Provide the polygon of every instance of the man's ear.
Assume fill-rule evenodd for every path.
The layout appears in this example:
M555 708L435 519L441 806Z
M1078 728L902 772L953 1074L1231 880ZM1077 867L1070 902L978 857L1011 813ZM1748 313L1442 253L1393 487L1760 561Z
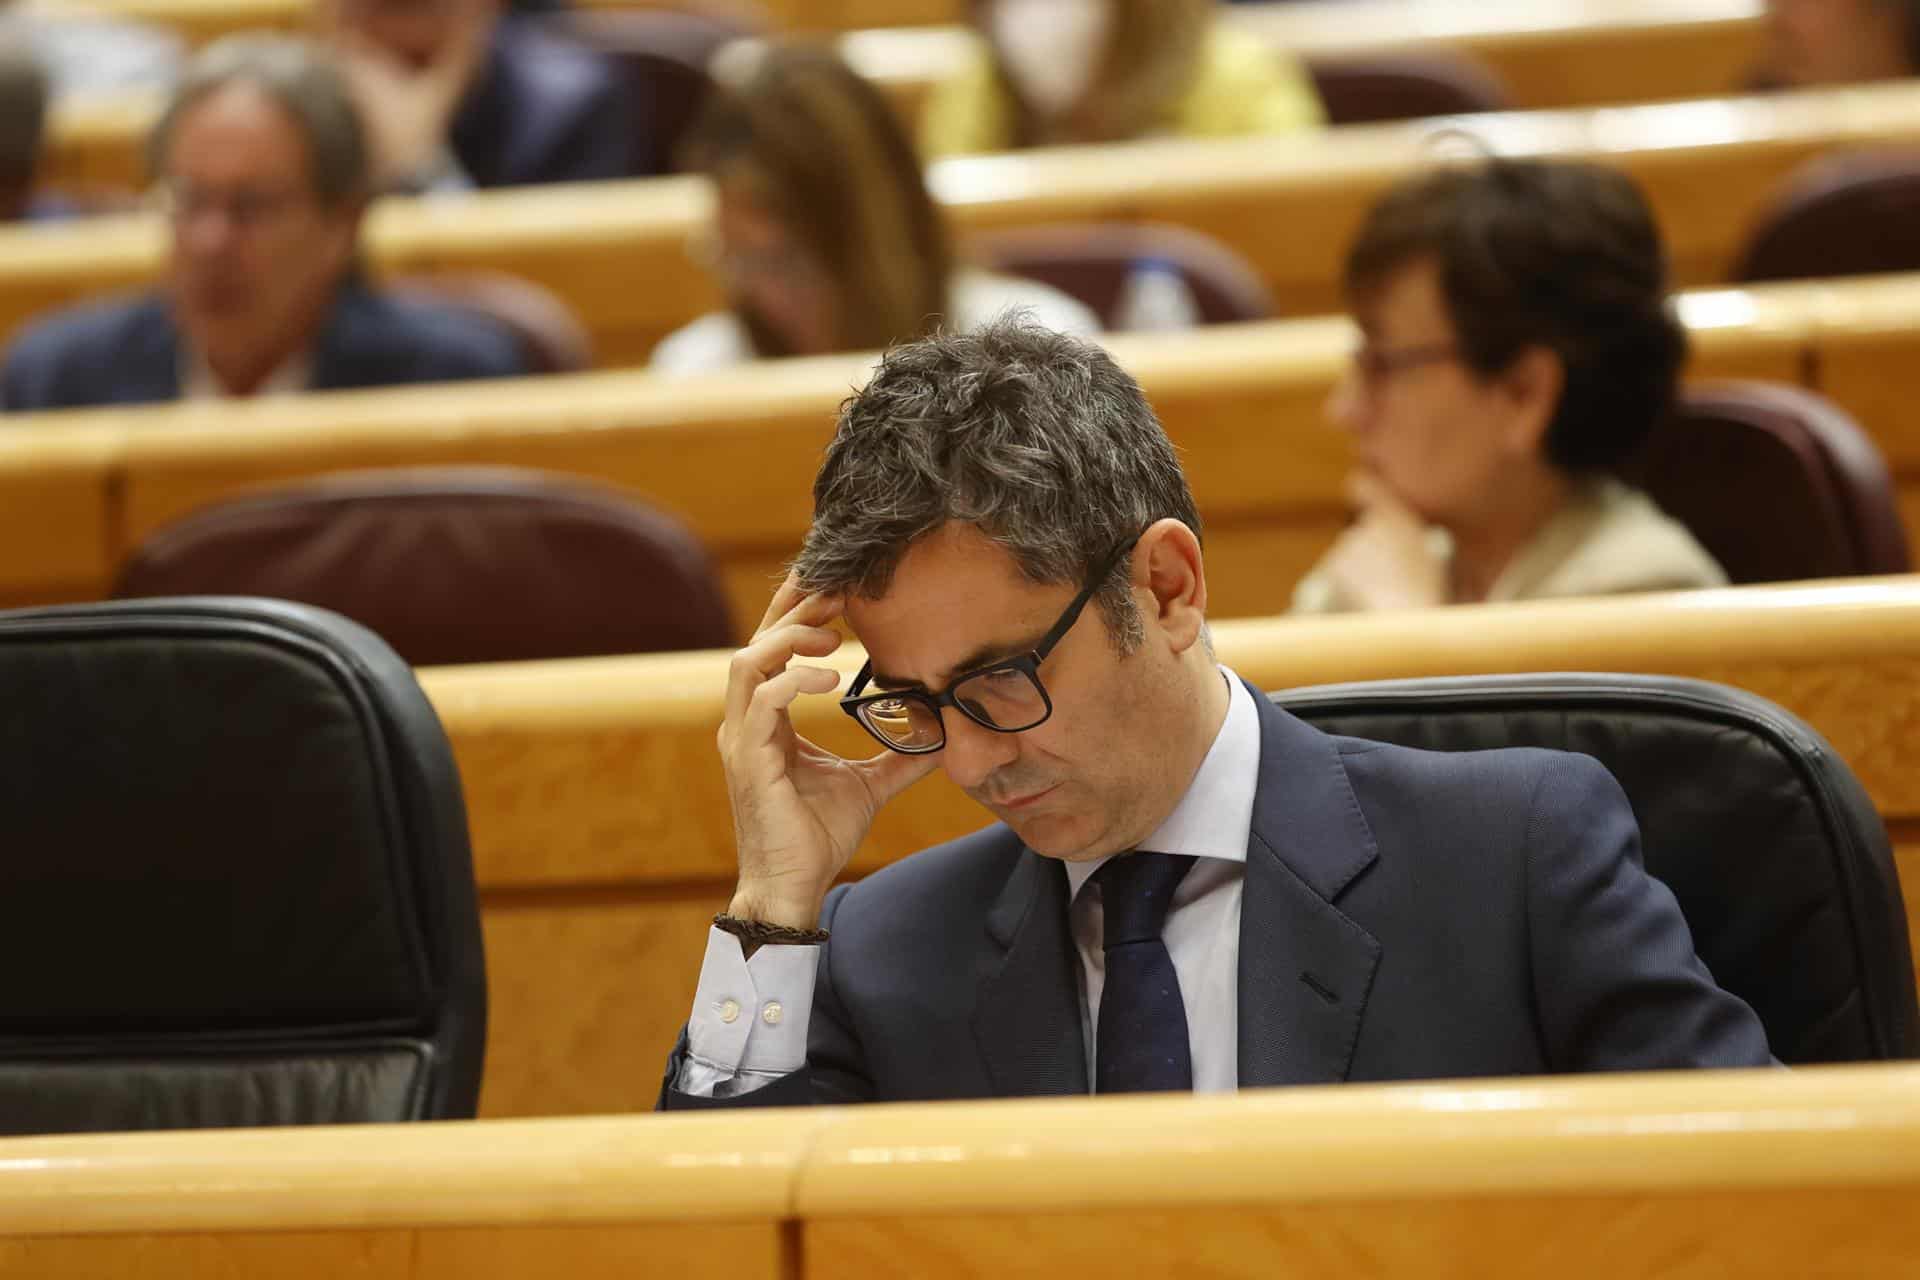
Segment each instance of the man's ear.
M1502 394L1510 411L1502 435L1502 444L1514 455L1535 455L1543 451L1546 434L1554 419L1565 384L1565 366L1559 355L1546 346L1534 345L1523 350L1499 377Z
M1164 518L1151 525L1138 541L1132 555L1133 581L1137 599L1142 589L1150 598L1149 632L1163 635L1171 652L1181 654L1201 639L1204 630L1207 589L1203 556L1198 536L1182 520Z

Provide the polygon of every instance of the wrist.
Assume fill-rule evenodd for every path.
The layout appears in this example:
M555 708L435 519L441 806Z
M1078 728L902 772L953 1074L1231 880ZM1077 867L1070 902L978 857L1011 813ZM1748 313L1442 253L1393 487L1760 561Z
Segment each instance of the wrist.
M792 930L809 931L816 930L825 896L824 892L795 894L791 892L782 893L742 882L736 889L725 914L734 918Z

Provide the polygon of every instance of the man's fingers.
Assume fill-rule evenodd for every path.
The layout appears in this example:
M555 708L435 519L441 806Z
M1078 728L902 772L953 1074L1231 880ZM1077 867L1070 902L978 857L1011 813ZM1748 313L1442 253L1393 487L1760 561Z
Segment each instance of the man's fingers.
M757 636L751 644L736 652L731 662L725 709L726 719L733 720L745 713L749 699L762 682L777 675L797 656L822 658L835 651L842 642L839 634L831 629L800 624L787 624Z
M755 749L773 741L792 703L803 693L826 694L838 688L840 674L830 669L801 665L793 665L759 685L751 695L744 713L738 720L733 746L735 752Z
M755 628L756 634L767 629L784 616L805 598L808 594L799 582L797 574L791 572L774 594L762 618Z

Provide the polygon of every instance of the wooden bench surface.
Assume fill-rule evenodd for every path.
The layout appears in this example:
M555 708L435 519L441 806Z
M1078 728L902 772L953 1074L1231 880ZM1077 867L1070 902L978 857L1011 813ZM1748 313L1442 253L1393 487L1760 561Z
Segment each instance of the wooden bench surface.
M1227 8L1225 19L1281 49L1326 62L1405 53L1458 52L1488 68L1507 88L1513 108L1532 110L1724 95L1735 90L1759 57L1762 32L1760 0L1571 0L1544 8L1533 0L1507 0L1411 5L1405 0L1310 0ZM129 94L66 102L54 115L40 180L64 190L132 190L144 183L143 137L159 108L158 94ZM841 50L861 73L879 84L912 123L933 86L956 70L967 54L967 30L957 26L881 26L842 36Z
M766 363L750 373L681 380L618 372L488 384L343 393L223 405L178 404L17 417L0 435L0 491L25 495L16 506L0 505L0 602L98 597L126 552L162 523L249 488L337 470L387 465L511 464L589 476L621 486L683 518L713 552L740 620L757 618L786 558L797 548L811 514L810 482L842 398L866 373L870 355ZM1142 383L1183 454L1215 557L1215 616L1265 615L1284 609L1292 587L1343 524L1347 442L1320 414L1355 337L1345 320L1323 319L1217 327L1167 339L1120 335L1111 346ZM1695 373L1793 381L1803 373L1807 335L1797 286L1705 297L1696 333Z
M1235 1096L1163 1096L797 1109L728 1114L8 1139L0 1142L0 1276L60 1280L131 1274L150 1280L227 1275L405 1280L482 1280L552 1273L580 1280L662 1274L748 1278L1039 1276L1125 1274L1447 1276L1608 1278L1619 1275L1800 1277L1814 1257L1834 1275L1901 1274L1919 1248L1920 1066L1872 1064L1799 1070L1625 1075L1260 1090Z
M422 680L452 739L463 779L484 910L491 998L489 1065L482 1107L489 1116L639 1110L651 1105L665 1053L689 1009L709 918L727 902L735 872L730 817L713 737L721 718L728 654L710 653L426 670ZM1890 827L1916 937L1920 927L1920 576L1657 596L1434 610L1410 627L1407 615L1225 621L1214 628L1220 660L1262 689L1391 677L1523 671L1597 670L1689 676L1733 685L1774 700L1809 721L1855 771ZM853 867L859 873L988 823L987 815L938 774L884 809ZM795 708L800 731L835 750L865 756L871 744L830 698L805 698ZM851 645L831 661L850 675L862 657Z
M312 0L38 0L37 10L56 14L65 8L84 14L98 14L169 28L196 45L233 32L254 29L300 30L311 22ZM957 23L964 15L963 0L753 0L778 28L810 32L842 32L878 27ZM582 8L687 8L685 0L582 0ZM1600 5L1645 3L1649 0L1596 0ZM1684 9L1690 0L1664 0L1677 9ZM1698 5L1710 4L1713 0L1691 0Z
M944 160L930 170L930 183L963 230L1082 220L1165 222L1198 228L1237 248L1263 276L1285 314L1308 315L1339 310L1338 263L1367 208L1393 183L1433 162L1435 124L1427 122L1343 128L1279 139L1171 140ZM575 309L608 367L641 363L662 335L718 303L714 284L685 251L689 238L707 220L710 194L702 178L680 177L477 193L462 199L389 199L374 210L367 233L369 258L381 271L505 270L544 284ZM1643 184L1667 235L1677 284L1698 285L1724 280L1755 216L1777 183L1801 162L1839 147L1920 140L1920 85L1897 84L1793 94L1571 111L1502 113L1472 118L1471 129L1502 155L1583 157L1621 165ZM150 217L124 216L81 223L0 230L0 336L50 307L152 282L163 258L162 228Z

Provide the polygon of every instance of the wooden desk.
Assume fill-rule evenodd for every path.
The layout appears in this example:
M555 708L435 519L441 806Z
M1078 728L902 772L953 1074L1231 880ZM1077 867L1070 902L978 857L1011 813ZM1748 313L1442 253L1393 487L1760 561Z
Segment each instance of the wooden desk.
M1480 3L1410 3L1406 0L1311 1L1237 6L1223 10L1223 19L1274 47L1323 63L1407 53L1455 52L1486 67L1506 87L1512 107L1523 110L1591 106L1725 95L1738 89L1761 57L1764 36L1762 4L1755 0L1566 0L1545 6L1529 0L1484 0ZM931 89L963 64L969 45L964 27L892 27L847 33L840 48L856 69L882 87L907 119L915 122Z
M1431 162L1431 123L1344 128L1283 139L1173 140L945 160L930 170L930 182L963 231L1061 220L1165 221L1206 231L1245 253L1290 315L1339 311L1338 267L1365 209L1388 187ZM457 200L389 200L376 209L368 229L369 258L384 272L498 268L544 283L577 310L608 366L640 363L662 335L717 303L714 285L684 252L688 238L707 218L709 195L702 179L686 177L488 192ZM1473 118L1472 128L1503 155L1583 157L1621 165L1643 183L1666 232L1678 283L1694 286L1724 279L1756 213L1779 180L1804 160L1839 147L1920 140L1920 85L1897 84L1809 93L1579 111L1498 114ZM0 336L46 308L153 280L164 248L156 223L124 218L0 231Z
M808 1274L884 1277L1175 1275L1252 1280L1274 1276L1606 1280L1625 1274L1703 1280L1713 1276L1904 1275L1920 1252L1920 1219L1910 1211L1920 1184L1920 1110L1911 1098L1920 1070L1908 1065L1857 1068L1310 1089L1214 1098L1116 1099L849 1109L802 1166L797 1197Z
M309 25L312 0L84 0L70 7L169 28L196 45L232 32L262 28L296 31ZM960 22L964 16L963 0L752 0L779 29L808 32L843 32L867 28ZM686 7L687 0L583 0L583 8L627 8ZM1713 0L1665 0L1677 9L1708 4ZM67 0L41 0L40 8L54 12L68 6ZM1629 5L1637 0L1614 0Z
M374 1280L501 1280L542 1273L592 1280L661 1275L812 1278L1134 1275L1244 1276L1362 1274L1370 1277L1605 1278L1904 1274L1920 1246L1920 1069L1904 1063L1810 1069L1318 1087L1218 1095L948 1103L581 1120L32 1138L0 1140L0 1277L18 1280L358 1277Z
M110 1276L187 1280L224 1276L286 1280L447 1280L554 1275L576 1280L647 1275L787 1280L793 1181L813 1134L829 1116L823 1111L714 1117L345 1127L99 1135L0 1140L0 1279L89 1280Z
M1526 110L1615 104L1722 95L1735 90L1759 58L1762 35L1761 0L1566 0L1544 8L1533 0L1484 0L1437 4L1387 0L1312 0L1227 8L1224 19L1281 49L1326 62L1404 52L1456 51L1486 66L1508 87L1513 107ZM846 31L840 49L860 72L881 86L912 123L933 86L954 72L967 54L967 30L958 26L909 26L884 21L889 10L919 21L952 20L956 0L878 0L829 8L822 0L811 0L807 20L816 26ZM65 190L130 190L142 185L144 134L160 107L157 95L119 95L65 105L53 116L42 180ZM300 25L302 4L276 0L232 0L239 12L289 27ZM205 21L217 10L210 2L197 8L175 3L176 12ZM885 7L868 30L853 30L852 16ZM615 7L633 0L597 0L588 7Z
M490 973L491 1035L483 1110L490 1115L627 1110L651 1106L663 1057L690 1005L710 914L723 908L734 878L732 836L713 735L721 719L727 654L709 653L425 671L423 681L452 738L463 778L483 900ZM1855 770L1890 826L1916 938L1920 935L1920 713L1920 577L1619 599L1435 610L1410 627L1405 616L1219 622L1214 635L1222 661L1263 689L1388 677L1519 671L1596 670L1684 675L1727 683L1775 700L1808 720ZM854 866L862 872L985 824L988 816L938 774L883 811ZM801 731L843 753L870 754L868 741L829 699L802 699L795 711ZM862 656L849 648L833 661L850 675Z
M355 467L465 463L516 464L596 477L628 488L685 519L715 554L739 620L756 619L811 516L810 481L847 390L865 376L870 356L771 362L750 374L679 380L634 373L335 394L227 405L171 405L20 417L0 435L0 483L37 496L34 505L0 513L0 526L21 521L21 541L0 540L0 601L99 596L125 553L157 526L210 502L261 485ZM1214 616L1265 615L1284 609L1293 583L1325 548L1346 517L1340 486L1349 461L1345 438L1322 421L1320 406L1343 368L1354 335L1344 320L1326 319L1212 328L1178 338L1115 337L1113 351L1138 376L1178 445L1204 519L1214 567ZM1804 360L1805 324L1798 310L1759 292L1708 296L1687 308L1696 318L1696 373L1796 380ZM65 488L40 492L47 450L61 451ZM34 512L54 508L65 523L58 531ZM89 536L53 544L84 523Z
M20 1138L0 1141L0 1275L8 1280L197 1279L215 1274L277 1280L502 1280L541 1273L591 1280L647 1276L914 1277L1160 1274L1527 1278L1773 1276L1903 1274L1919 1246L1920 1070L1905 1064L1813 1069L1302 1088L1212 1096L827 1107L737 1115Z

